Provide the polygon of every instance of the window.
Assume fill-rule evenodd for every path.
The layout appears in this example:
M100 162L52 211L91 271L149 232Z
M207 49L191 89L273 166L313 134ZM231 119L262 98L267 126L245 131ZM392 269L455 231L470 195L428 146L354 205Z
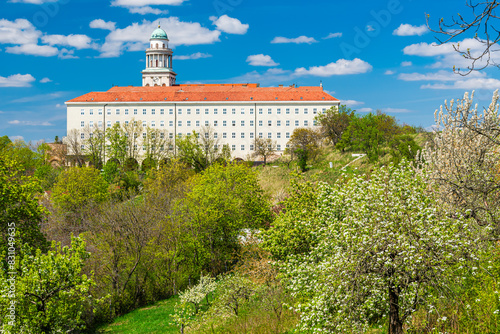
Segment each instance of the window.
M217 126L218 125L218 121L216 119L214 122L214 126Z
M244 139L245 137L245 133L242 132L241 135L241 139Z
M316 126L318 125L317 122L316 118L314 121L313 119L313 125Z
M297 107L295 110L295 114L299 114L299 110Z
M286 139L289 139L290 138L290 134L288 131L286 134Z
M233 108L232 110L232 114L236 114L236 109Z
M205 109L205 114L209 115L207 114L209 114L209 109Z
M245 109L243 108L241 108L241 113L242 115L245 114Z
M129 109L125 109L125 115L129 115Z
M111 111L109 108L107 111L107 115L111 115Z
M317 108L313 108L313 114L317 114Z
M164 127L165 125L165 121L160 121L160 127Z
M205 122L205 126L209 126L209 122L207 119Z
M263 133L259 133L259 138L262 139L263 137Z
M254 134L252 131L250 134L250 139L253 139L254 138Z
M281 151L281 145L278 144L277 147L277 151Z
M178 138L182 138L182 133L179 133L177 134Z
M281 137L281 133L278 132L277 135L277 139L280 139Z
M182 121L178 121L178 127L182 127Z
M205 139L208 139L209 137L209 133L205 133Z
M259 108L259 114L263 114L263 109Z
M155 121L151 121L151 127L155 127Z
M241 124L242 127L245 126L245 121L243 120L242 119Z
M196 127L199 127L200 126L200 122L198 119L196 122Z
M223 109L223 114L226 115L227 113L227 109Z
M85 122L83 121L81 121L81 127L84 127L85 126Z
M226 139L227 137L227 133L223 133L223 139Z
M115 111L116 115L120 115L120 109L116 109Z
M191 121L187 121L187 126L190 127L191 125Z
M93 133L90 133L89 136L89 138L93 138Z
M169 121L169 126L172 127L173 127L173 121Z
M147 113L146 109L143 109L143 115L146 115Z
M268 120L268 126L272 126L272 121L270 120Z
M98 112L99 115L102 115L102 109L99 109Z
M277 114L281 114L281 110L279 107L277 110Z
M173 109L169 109L169 114L172 115L173 115Z
M160 114L163 115L164 115L165 112L164 109L160 109Z
M236 126L236 121L234 120L233 119L232 124L233 127Z
M155 115L155 109L152 109L151 112L152 115Z
M304 110L304 114L308 114L308 108L305 108Z
M196 109L196 114L199 115L200 113L200 109Z
M98 127L102 128L101 127L103 126L103 122L102 121L98 121Z
M254 110L252 107L250 110L250 114L253 115L254 114Z
M253 151L254 150L254 146L252 143L250 146L250 150Z
M137 115L137 109L134 109L134 115Z
M295 126L299 126L299 120L295 120Z
M288 108L286 108L286 114L290 114L290 109Z
M214 115L217 115L218 114L218 110L216 109L214 109Z
M136 144L134 144L134 151L137 151L138 149L138 145Z
M252 120L250 120L250 126L253 127L254 125L254 121Z
M90 109L89 114L92 115L93 115L93 109Z
M144 139L145 139L147 135L148 134L144 133L142 134Z
M107 127L111 127L111 121L107 121Z
M81 109L81 115L82 115L86 114L84 113L84 109Z
M147 122L145 121L143 121L142 124L143 127L147 127Z
M272 114L272 110L270 107L268 110L268 114Z
M83 133L81 133L81 139L85 139L85 134Z
M120 124L120 121L117 121L114 123L119 124Z
M281 120L278 120L276 125L279 126L281 126Z
M142 148L143 151L147 150L146 149L146 145L143 145Z
M232 139L235 139L236 137L236 133L232 133Z
M89 127L92 128L93 126L93 121L90 121L89 123Z
M173 133L169 133L169 138L172 139L173 139Z
M304 120L304 126L308 126L308 120Z
M286 120L286 126L290 126L290 120Z
M227 126L227 120L226 122L224 119L223 124L224 127Z
M160 135L160 139L164 139L164 137L165 137L163 132L161 132Z
M272 134L270 131L268 134L268 139L271 139L272 138Z
M241 145L241 150L244 151L245 150L245 146L243 145Z
M263 121L261 120L259 120L259 127L263 126Z
M232 151L235 151L236 149L236 145L232 145Z
M190 115L191 113L191 109L187 109L187 114Z
M84 150L85 148L85 146L83 145L81 145L81 150Z
M214 139L218 139L218 133L214 133Z

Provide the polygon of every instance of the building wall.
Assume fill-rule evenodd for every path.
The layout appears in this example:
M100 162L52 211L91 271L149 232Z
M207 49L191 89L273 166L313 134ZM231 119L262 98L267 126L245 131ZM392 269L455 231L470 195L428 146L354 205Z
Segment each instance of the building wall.
M133 119L153 128L164 130L167 136L175 137L179 135L183 136L194 131L200 132L203 126L210 126L222 144L230 144L233 158L248 159L253 153L254 139L259 136L275 140L278 146L278 154L282 154L295 128L302 127L313 127L316 115L334 106L338 106L340 101L284 101L282 102L182 102L174 103L152 102L130 103L109 103L104 107L104 103L67 103L67 130L82 129L87 125L111 127L115 123L119 122L122 124Z

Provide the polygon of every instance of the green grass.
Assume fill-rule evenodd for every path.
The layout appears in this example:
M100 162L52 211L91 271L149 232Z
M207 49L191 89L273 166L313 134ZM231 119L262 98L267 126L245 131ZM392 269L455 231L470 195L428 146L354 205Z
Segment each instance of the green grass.
M119 334L117 333L138 334L153 334L178 333L179 331L178 327L170 324L174 322L170 315L174 313L174 304L178 301L178 297L174 297L169 299L161 301L149 306L137 309L129 313L117 318L110 324L104 326L98 329L97 333L102 334L107 333Z

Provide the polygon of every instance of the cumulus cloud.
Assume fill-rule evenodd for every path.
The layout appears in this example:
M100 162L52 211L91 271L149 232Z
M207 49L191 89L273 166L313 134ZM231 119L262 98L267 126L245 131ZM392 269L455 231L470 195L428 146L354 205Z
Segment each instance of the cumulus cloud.
M93 48L92 42L91 38L85 35L79 34L73 35L46 35L42 37L42 42L45 44L53 45L68 46L73 47L77 49L86 49Z
M411 110L402 108L382 108L381 110L385 113L406 113L411 112Z
M246 61L252 66L278 66L279 64L272 60L271 56L262 54L259 54L255 55L249 55Z
M300 36L296 38L276 37L270 42L273 44L284 44L288 43L303 44L303 43L310 44L318 42L314 39L315 38L304 36Z
M22 44L24 45L19 45L11 47L7 47L6 50L7 53L17 54L21 54L39 56L48 57L55 56L59 54L59 50L55 47L46 45L30 44Z
M156 27L157 21L153 22L144 19L141 23L134 23L122 29L117 29L109 33L101 49L101 57L117 57L125 51L140 51L144 50L151 33ZM219 38L221 32L217 30L211 30L201 26L198 22L186 22L180 21L178 17L168 17L160 20L163 28L171 38L170 43L172 46L187 45L191 45L212 44L221 40Z
M440 71L432 73L403 73L399 74L398 79L405 81L455 81L464 79L464 77L451 71L440 70ZM471 72L468 76L468 78L474 77L475 78L480 77L482 78L486 76L486 74L482 72Z
M416 36L414 35L420 36L428 32L429 31L426 25L415 26L408 24L401 24L398 28L393 31L393 35L400 36Z
M500 89L500 80L491 78L473 78L464 80L456 81L452 84L426 84L421 86L421 89L448 89L469 90L473 90L484 89L491 90Z
M47 77L43 78L40 80L40 83L48 83L53 81Z
M410 61L403 61L401 64L402 67L408 67L413 65L414 64Z
M340 100L340 104L345 105L349 107L354 107L359 105L363 105L364 103L364 102L353 100Z
M42 33L36 29L34 25L26 19L16 19L15 21L11 21L4 19L0 19L0 43L11 44L36 44L38 40Z
M223 15L218 18L214 16L210 17L210 19L217 28L219 30L231 34L237 34L241 35L246 34L249 28L249 24L242 24L238 19L229 17L228 15Z
M387 70L383 73L386 75L391 75L395 74L395 72L391 70Z
M161 10L157 8L154 8L150 6L145 6L141 7L130 7L128 8L130 13L135 14L142 14L140 15L152 14L156 15L167 14L168 12L168 10Z
M179 60L193 60L212 57L212 55L198 52L190 55L180 55L174 56L174 59Z
M28 121L12 120L14 121L10 121L7 123L13 125L32 126L53 126L53 124L49 122L45 121Z
M180 5L186 1L188 0L113 0L111 4L112 6L131 7L140 7L154 5Z
M313 76L327 77L337 75L341 75L358 74L365 73L371 71L373 67L368 63L358 58L356 58L353 60L340 59L325 66L315 66L308 69L302 67L295 70L295 75L300 76L312 75Z
M361 108L356 110L356 111L361 112L367 112L367 113L375 111L372 109L374 108L370 108L364 107L366 108Z
M342 32L339 32L335 33L331 33L327 36L322 38L325 39L329 39L342 37L343 33Z
M31 87L31 83L36 80L35 79L31 74L16 74L8 77L4 77L0 76L0 87Z
M90 28L99 29L109 30L111 31L115 30L116 26L116 22L107 21L109 22L107 22L101 19L96 19L92 21L91 21L89 25Z

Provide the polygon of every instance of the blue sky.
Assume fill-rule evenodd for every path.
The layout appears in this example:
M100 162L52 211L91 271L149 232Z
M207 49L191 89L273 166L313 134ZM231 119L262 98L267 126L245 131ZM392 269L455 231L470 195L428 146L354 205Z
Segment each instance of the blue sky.
M465 0L387 0L329 1L265 0L9 0L0 3L0 134L29 141L52 140L57 134L60 138L66 134L66 110L64 102L91 91L106 91L114 85L141 85L141 71L144 67L144 51L151 33L159 22L166 31L174 51L174 65L178 83L205 83L256 82L264 86L296 84L302 86L318 86L322 80L325 90L359 112L381 110L408 124L430 127L434 124L434 111L446 100L462 97L465 91L476 90L475 99L480 107L489 104L493 91L500 87L499 69L491 68L463 77L452 73L453 65L463 67L467 65L453 50L451 44L438 47L432 45L437 35L425 29L425 13L430 14L430 21L435 27L442 16L446 19L459 12L466 16ZM480 45L464 36L458 41L477 52Z

